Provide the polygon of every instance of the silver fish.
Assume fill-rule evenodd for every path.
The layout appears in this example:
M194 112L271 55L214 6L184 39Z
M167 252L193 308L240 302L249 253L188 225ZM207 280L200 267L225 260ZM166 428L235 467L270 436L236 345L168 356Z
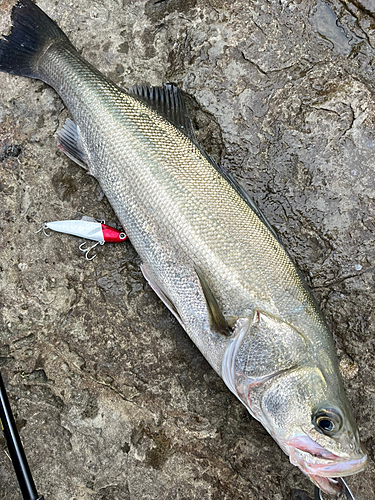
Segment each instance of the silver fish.
M332 337L318 308L304 281L272 228L242 188L204 152L197 142L180 91L171 84L158 89L136 86L125 93L82 58L56 24L29 0L20 0L12 10L13 30L0 43L0 71L41 79L53 87L62 98L73 118L60 132L59 145L74 161L83 166L97 179L143 262L141 268L147 281L176 317L187 333L216 371L254 417L260 421L289 457L322 490L336 496L344 491L343 481L333 479L356 473L364 468L367 457L359 441L358 430L344 392Z

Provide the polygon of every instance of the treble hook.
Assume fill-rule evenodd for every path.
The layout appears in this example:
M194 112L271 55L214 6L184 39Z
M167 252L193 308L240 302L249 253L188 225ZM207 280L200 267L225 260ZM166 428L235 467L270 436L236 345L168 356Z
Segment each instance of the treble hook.
M43 231L43 234L48 237L52 236L46 232L46 230L48 227L46 222L45 221L42 225L42 226L39 230L34 233L35 234L40 233L38 232Z
M90 261L94 259L96 256L96 254L89 258L88 255L90 251L98 245L104 245L105 242L99 241L93 245L87 248L84 248L84 246L86 243L87 242L83 242L79 247L79 250L85 253L85 256L86 260Z
M340 498L348 500L355 500L355 498L349 488L345 481L341 478L340 477L340 481L342 484L343 488L342 492L338 498ZM314 500L324 500L322 496L322 493L319 487L315 486L314 495Z

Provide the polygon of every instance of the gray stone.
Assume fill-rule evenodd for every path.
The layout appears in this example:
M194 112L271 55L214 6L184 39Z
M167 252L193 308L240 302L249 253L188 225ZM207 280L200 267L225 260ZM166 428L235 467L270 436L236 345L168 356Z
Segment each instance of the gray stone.
M251 418L209 366L142 278L137 257L129 243L99 247L96 259L88 263L78 249L80 239L55 233L48 238L36 232L43 222L91 215L116 226L117 221L95 180L59 152L54 135L69 115L55 92L40 81L0 74L0 365L36 484L47 500L194 500L281 500L313 497L313 486L287 458L258 422ZM374 235L375 69L375 33L374 10L370 0L292 0L268 1L168 0L41 2L37 3L54 18L90 62L125 89L136 83L158 85L165 81L175 82L184 90L198 139L208 151L243 183L273 225L311 285L335 336L347 392L371 458L367 471L347 479L357 499L372 500L375 495L374 451L375 393ZM17 500L21 497L10 461L2 450L0 456L0 499Z

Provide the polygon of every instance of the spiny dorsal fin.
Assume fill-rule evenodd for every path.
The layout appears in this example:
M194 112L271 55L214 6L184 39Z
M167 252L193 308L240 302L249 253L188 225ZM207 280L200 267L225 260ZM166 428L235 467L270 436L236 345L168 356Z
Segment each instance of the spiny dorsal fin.
M206 155L211 163L216 169L227 181L235 190L239 195L245 202L253 211L278 241L282 244L282 242L280 238L265 216L256 204L242 186L233 176L230 172L229 172L222 166L216 163L214 159Z
M194 265L204 296L206 300L208 312L209 314L211 327L213 331L226 336L231 336L230 330L222 312L212 291L198 266Z
M78 164L82 167L87 170L88 169L87 160L85 153L83 149L80 134L78 129L76 125L72 120L68 118L65 123L62 129L58 133L58 145L61 150L72 160Z
M198 145L182 93L176 85L164 83L162 87L149 87L145 85L134 85L127 91L131 94L141 99L174 125L188 137L197 145Z

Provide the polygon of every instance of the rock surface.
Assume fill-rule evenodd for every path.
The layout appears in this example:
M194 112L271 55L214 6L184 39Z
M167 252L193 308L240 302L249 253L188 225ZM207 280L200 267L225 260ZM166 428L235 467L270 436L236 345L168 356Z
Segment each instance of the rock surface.
M71 236L34 234L44 221L78 218L83 214L98 217L115 226L116 219L95 180L59 152L54 135L69 115L55 92L41 82L0 73L0 366L37 487L47 500L209 500L281 500L313 498L313 486L287 458L261 426L230 393L144 281L136 254L129 243L99 247L96 259L88 263L78 249L79 241ZM176 82L185 92L197 135L206 150L241 180L275 228L312 287L335 335L345 386L371 459L367 471L347 479L357 500L372 500L375 496L375 326L374 300L375 160L375 10L370 0L236 0L230 3L216 0L115 0L60 2L37 2L57 22L89 61L125 89L137 82L158 85L165 81ZM17 500L21 497L11 465L5 453L5 442L0 440L0 499ZM7 25L2 9L2 27Z

